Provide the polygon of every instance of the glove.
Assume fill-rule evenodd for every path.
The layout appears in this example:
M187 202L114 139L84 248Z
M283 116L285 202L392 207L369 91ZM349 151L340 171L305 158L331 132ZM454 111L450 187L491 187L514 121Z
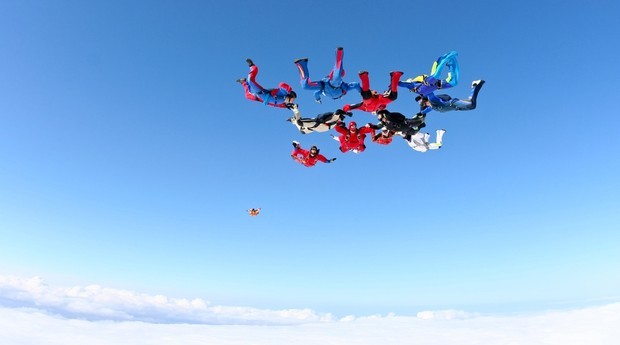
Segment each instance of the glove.
M316 103L321 104L322 104L322 103L321 99L316 99L316 101L315 99Z
M330 163L336 160L336 158L331 158L333 159L329 159L328 162Z
M296 104L292 103L286 103L285 106L286 108L291 110L295 108L296 106Z

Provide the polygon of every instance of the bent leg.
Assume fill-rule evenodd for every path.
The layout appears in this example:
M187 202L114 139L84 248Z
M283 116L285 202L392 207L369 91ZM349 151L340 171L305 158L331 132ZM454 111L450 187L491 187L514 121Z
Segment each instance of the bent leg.
M250 100L262 102L262 100L254 94L251 91L249 83L247 81L241 84L243 85L245 97Z
M247 78L247 81L250 87L250 92L255 93L257 93L265 90L260 84L256 82L256 77L259 71L257 66L256 65L252 65L251 67L250 65L250 71Z
M469 99L461 100L457 98L453 98L450 102L451 107L455 109L460 111L471 110L475 109L475 103L473 102Z
M397 71L393 71L395 72L390 72L390 89L393 93L397 92L397 88L399 84L401 76L403 75L403 72Z
M361 83L361 91L363 92L370 91L370 87L369 80L368 72L364 71L360 71L362 72L359 72L359 76Z

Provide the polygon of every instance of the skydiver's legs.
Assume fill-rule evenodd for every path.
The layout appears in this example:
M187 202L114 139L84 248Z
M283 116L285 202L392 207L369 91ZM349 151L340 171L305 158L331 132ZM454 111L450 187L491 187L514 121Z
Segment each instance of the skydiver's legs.
M393 92L397 92L397 88L399 84L400 80L400 78L403 74L403 72L399 71L393 71L395 72L390 72L391 83L390 84L390 90Z
M443 129L441 129L436 131L436 139L435 143L428 143L428 139L426 139L426 143L427 143L429 149L434 150L441 148L443 144L443 136L446 131ZM427 132L426 134L430 139L430 136Z
M361 83L361 88L362 92L366 91L370 91L369 77L367 71L361 71L359 72L359 76Z
M249 89L248 89L250 93L257 95L260 95L268 92L269 91L264 88L260 85L260 84L256 82L256 77L259 71L257 66L252 64L250 67L250 71L248 75L247 81Z
M295 65L297 66L300 74L300 79L305 79L309 78L309 71L307 66L308 62L308 58L301 58L303 59L298 59L294 61Z
M344 83L340 86L347 92L351 90L355 90L361 93L361 87L360 83L356 82L350 82L348 83Z
M403 74L403 72L397 71L393 71L395 72L390 72L390 76L391 80L390 85L390 91L387 97L392 101L397 99L398 93L397 91L400 79L400 78Z
M345 73L343 65L343 57L344 53L343 48L339 47L336 52L336 61L333 69L329 75L329 81L332 86L338 88L342 83L342 78Z
M300 59L293 61L298 68L300 75L300 83L303 89L310 90L322 90L320 83L314 82L309 79L308 61L307 57L302 59Z
M465 100L452 99L449 104L457 110L472 110L476 108L477 96L481 88L485 81L481 80L473 83L476 83L473 87L469 98Z
M413 89L416 87L415 82L411 81L399 81L398 86L406 88L411 91Z
M250 100L257 101L261 101L259 97L258 97L253 93L251 92L249 82L248 84L247 80L241 79L240 81L244 89L244 93L246 98Z

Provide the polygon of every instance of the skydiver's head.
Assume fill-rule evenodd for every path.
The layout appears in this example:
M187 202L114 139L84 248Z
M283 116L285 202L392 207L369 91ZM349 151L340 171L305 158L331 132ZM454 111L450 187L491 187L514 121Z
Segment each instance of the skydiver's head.
M387 122L387 120L386 116L387 110L381 110L377 112L377 117L379 121L383 122Z
M286 95L284 102L284 103L289 104L294 103L294 100L295 102L297 96L295 92L293 91L290 92L290 93Z
M350 121L348 127L350 132L354 132L357 131L357 126L356 122L352 121Z
M310 157L316 157L314 156L318 155L319 151L320 151L316 146L312 146L310 149L309 153Z

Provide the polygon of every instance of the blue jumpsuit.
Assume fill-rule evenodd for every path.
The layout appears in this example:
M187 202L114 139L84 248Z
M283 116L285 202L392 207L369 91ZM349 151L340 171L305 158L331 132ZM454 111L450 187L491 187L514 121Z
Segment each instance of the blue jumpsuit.
M423 96L425 96L439 89L444 89L453 87L458 84L459 74L459 68L457 59L458 53L454 51L452 51L439 57L433 64L430 75L421 75L414 78L399 82L399 87L404 87ZM441 75L445 66L449 66L449 71L445 80L441 80Z
M432 110L435 110L441 112L455 111L472 110L476 108L477 102L477 96L479 91L484 83L484 81L481 81L472 88L469 98L463 100L456 98L452 98L451 96L444 94L436 95L432 92L426 96L428 99L431 105L430 107L423 107L420 112L425 115Z
M342 48L338 48L336 52L336 62L332 70L329 75L319 81L311 81L309 77L308 65L308 59L300 59L295 61L300 73L301 83L302 88L308 90L314 90L314 96L316 101L321 103L321 94L322 94L333 99L338 99L345 95L349 91L354 89L361 93L360 83L355 82L347 83L342 80L342 77L346 74L343 65L343 55L344 53Z

